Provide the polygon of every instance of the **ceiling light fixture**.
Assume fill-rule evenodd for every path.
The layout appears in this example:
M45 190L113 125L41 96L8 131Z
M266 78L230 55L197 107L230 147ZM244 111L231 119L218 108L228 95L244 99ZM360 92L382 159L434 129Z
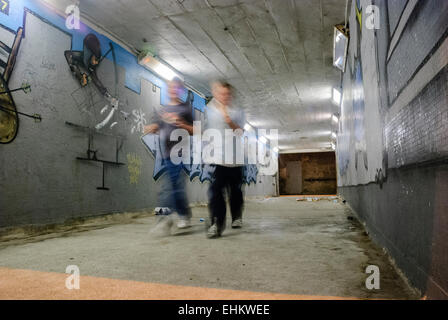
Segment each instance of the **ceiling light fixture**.
M347 57L348 42L349 42L348 30L344 28L344 25L336 25L334 28L334 33L333 56L333 66L339 69L343 72L345 72L346 61Z
M341 102L341 93L338 89L334 88L333 89L332 99L335 104L339 106Z
M258 139L264 144L268 143L267 142L267 138L263 136L262 136Z
M332 121L336 123L336 124L339 123L339 119L334 113L332 116Z
M182 76L165 63L161 61L154 56L149 53L138 56L138 63L165 80L170 81L176 77L184 80L183 76Z
M244 126L244 130L249 131L253 128L252 127L250 124L246 123Z

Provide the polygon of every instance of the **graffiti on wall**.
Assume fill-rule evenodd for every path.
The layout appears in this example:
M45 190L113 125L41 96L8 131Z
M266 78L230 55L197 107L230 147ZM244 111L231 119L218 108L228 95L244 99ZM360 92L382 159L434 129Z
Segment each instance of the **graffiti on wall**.
M363 163L366 170L368 169L368 164L366 147L365 128L365 104L364 87L361 54L362 28L362 8L359 0L356 0L356 10L357 22L356 27L351 30L351 32L356 32L357 34L356 38L354 64L350 69L351 73L352 86L352 92L354 121L353 123L354 127L355 151L355 168L358 169L359 160L363 160Z
M149 110L145 107L141 108L136 106L125 113L125 108L128 104L127 98L120 99L118 90L119 80L118 66L122 67L125 75L126 87L132 90L136 86L129 86L128 82L136 75L145 80L151 79L152 83L163 89L163 84L138 66L132 66L128 69L130 59L126 59L128 54L123 48L86 27L83 33L72 30L67 31L60 16L54 15L49 16L47 10L42 10L37 2L25 1L24 4L32 6L33 11L24 6L14 14L15 20L8 21L8 25L23 24L28 23L27 15L32 16L67 35L72 43L72 47L63 47L64 56L57 53L67 64L67 76L74 79L74 87L70 85L68 93L73 99L71 105L78 108L80 112L87 120L87 126L89 134L89 147L86 160L103 161L96 158L98 150L93 144L92 135L98 133L119 137L122 144L117 144L117 157L113 162L118 163L118 151L121 150L124 135L121 129L128 128L131 134L141 134L149 120ZM197 178L202 182L209 181L213 178L214 167L207 165L196 165L194 166L185 166L185 170L189 175L191 180ZM158 137L148 142L148 147L155 160L153 177L156 181L165 171L161 157ZM49 56L39 56L36 66L45 71L57 72L61 66ZM47 89L39 72L34 68L22 70L22 75L34 83L37 87ZM200 107L205 104L203 99L198 99L193 92L187 90L185 99L191 106L195 113L202 113ZM138 162L135 158L131 157L132 164L129 169L131 183L139 183ZM257 166L245 168L245 177L246 183L256 182ZM57 112L55 103L32 103L30 98L30 104ZM52 90L39 90L51 99ZM76 127L81 130L86 129L83 124ZM129 77L126 72L135 74ZM19 15L23 11L23 20ZM120 131L122 135L118 135L117 127ZM12 40L16 35L13 31ZM134 89L137 94L142 94Z
M132 111L133 122L131 130L131 134L138 133L143 133L145 125L147 125L146 114L141 110L143 109L136 109Z
M9 88L9 80L13 71L19 51L21 42L24 36L24 29L21 27L15 32L0 23L0 109L0 144L9 144L16 138L19 128L19 115L34 119L37 123L43 120L39 114L29 114L18 111L13 98L12 93L21 91L26 94L31 92L31 86L25 81L23 82L21 87L13 89ZM2 8L9 8L9 2L4 2Z
M96 35L90 33L84 38L82 51L68 50L64 52L65 57L72 73L79 83L81 88L90 86L88 91L84 90L84 98L81 103L76 100L81 107L82 111L90 115L95 114L93 110L97 104L101 104L100 115L100 119L95 121L94 128L99 130L108 126L111 130L118 122L113 119L120 106L120 101L118 95L118 74L116 62L115 51L113 44L109 43L110 49L103 55L101 55L102 50L100 42ZM102 62L110 53L114 64L115 82L115 92L112 94L110 90L105 87L99 77L97 71ZM92 84L102 99L98 100L90 85ZM125 119L127 114L123 111L121 112Z
M350 165L351 146L354 146L354 169L358 171L360 163L366 171L368 168L368 162L365 129L365 105L364 82L361 53L362 29L362 8L360 0L353 1L355 22L350 30L350 42L351 40L350 50L352 50L352 59L348 59L349 66L348 70L349 74L349 81L351 85L344 86L343 98L341 108L341 120L339 124L340 137L338 143L339 147L338 154L338 163L339 175L345 176Z
M128 169L129 174L130 184L138 184L139 178L141 175L142 160L141 159L137 154L133 153L128 153L127 155Z
M153 134L146 134L141 137L141 140L146 149L153 158L154 162L153 179L157 180L162 176L166 169L163 161L159 135ZM215 167L214 165L204 164L193 164L193 159L191 158L190 164L183 164L183 168L185 172L189 177L190 181L192 181L197 178L202 184L206 181L211 182L213 178ZM243 169L243 183L249 184L257 182L258 169L256 165L246 165ZM192 92L188 90L185 95L185 101L191 108L194 120L195 121L205 121L205 114L200 110L193 108L194 96ZM193 139L190 142L190 154L193 158ZM159 109L163 107L160 105L154 105L154 109ZM139 127L136 125L136 131L141 132ZM143 124L147 124L145 120Z
M160 143L160 139L159 135L151 134L142 136L141 140L154 159L154 167L153 176L154 180L158 180L162 176L166 169L163 161ZM188 164L190 165L183 164L183 169L189 177L191 182L197 177L201 183L207 181L212 181L215 169L215 165L205 164ZM258 169L256 165L246 165L243 169L243 183L250 185L252 183L256 183L257 173L258 175ZM191 156L194 152L190 152Z
M16 110L15 104L11 93L9 93L8 80L9 76L12 71L12 66L15 60L15 57L12 49L15 45L14 44L21 41L22 35L21 37L22 31L16 34L12 31L5 28L0 25L2 30L0 34L0 143L4 144L12 142L15 138L17 136L19 121L17 113L11 112L7 112L7 110Z

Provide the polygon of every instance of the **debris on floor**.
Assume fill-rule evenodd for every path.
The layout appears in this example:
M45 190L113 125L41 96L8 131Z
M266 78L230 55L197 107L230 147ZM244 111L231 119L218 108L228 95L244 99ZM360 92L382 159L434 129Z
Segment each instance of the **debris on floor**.
M296 201L302 201L313 202L325 200L328 201L332 201L335 203L339 202L338 201L338 197L336 196L304 196L296 199Z

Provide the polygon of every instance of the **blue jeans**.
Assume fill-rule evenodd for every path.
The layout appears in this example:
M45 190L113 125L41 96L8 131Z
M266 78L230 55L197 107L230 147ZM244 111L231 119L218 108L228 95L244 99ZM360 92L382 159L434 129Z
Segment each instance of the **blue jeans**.
M188 205L187 198L185 192L185 185L183 177L181 176L182 168L181 164L177 165L173 164L169 159L164 160L164 164L166 168L167 177L166 186L165 190L162 191L165 204L165 206L175 211L182 217L187 218L191 218L191 211Z

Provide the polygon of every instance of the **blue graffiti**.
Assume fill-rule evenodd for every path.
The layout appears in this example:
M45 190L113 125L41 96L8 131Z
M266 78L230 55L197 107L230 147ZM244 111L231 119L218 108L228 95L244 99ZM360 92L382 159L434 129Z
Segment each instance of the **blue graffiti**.
M161 101L163 105L168 99L166 92L167 87L166 82L139 64L136 56L121 46L104 35L94 30L81 21L79 30L66 28L66 17L58 13L49 6L44 1L30 0L15 0L9 2L10 7L9 16L1 13L1 18L0 25L12 30L16 30L20 27L25 28L24 24L25 18L27 13L31 13L71 36L72 40L71 51L79 51L83 50L84 44L84 39L87 34L92 34L96 36L100 43L101 51L101 55L105 54L109 48L109 42L113 45L116 57L115 63L125 70L125 86L139 95L141 92L141 80L144 79L152 83L161 88ZM204 111L205 105L205 99L193 92L191 93L195 98L193 102L193 107L198 110ZM112 60L109 54L105 59Z
M153 174L153 179L158 180L166 170L166 168L163 162L162 153L160 145L160 135L148 134L141 137L143 143L155 160ZM215 169L215 165L205 164L182 164L184 170L192 182L194 178L198 177L201 183L208 181L211 183ZM243 183L250 185L252 183L256 183L258 171L257 165L245 165L243 168Z

